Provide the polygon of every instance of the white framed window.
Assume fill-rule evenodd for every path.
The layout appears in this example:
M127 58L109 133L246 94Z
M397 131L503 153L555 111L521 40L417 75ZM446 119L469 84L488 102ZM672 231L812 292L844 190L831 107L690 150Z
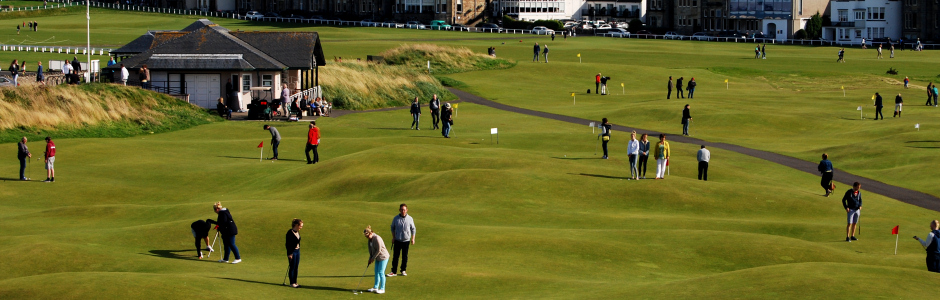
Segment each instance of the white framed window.
M261 86L264 87L269 87L273 86L273 75L269 74L262 74L261 77Z
M248 92L252 86L251 75L249 74L243 74L242 77L242 92Z
M855 13L855 20L864 20L865 18L865 11L863 10L856 10Z
M840 9L839 11L838 9L838 21L841 22L847 22L848 20L848 10L844 10Z
M463 9L462 0L455 0L456 6L456 12L463 12Z

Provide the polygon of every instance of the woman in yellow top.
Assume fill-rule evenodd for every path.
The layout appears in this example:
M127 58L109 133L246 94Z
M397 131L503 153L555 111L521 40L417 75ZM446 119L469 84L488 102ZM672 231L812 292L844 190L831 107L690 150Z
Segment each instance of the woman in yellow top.
M666 170L667 162L670 156L670 149L669 144L666 140L665 134L660 134L660 140L654 147L654 157L657 163L657 170L656 179L664 179L665 174Z

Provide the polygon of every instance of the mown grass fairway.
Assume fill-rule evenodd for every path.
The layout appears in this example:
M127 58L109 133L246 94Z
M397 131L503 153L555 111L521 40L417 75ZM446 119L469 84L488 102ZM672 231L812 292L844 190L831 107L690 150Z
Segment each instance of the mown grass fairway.
M674 143L671 175L665 180L627 181L626 133L615 131L609 161L595 155L596 138L587 127L504 112L468 103L460 103L452 140L428 129L430 116L422 116L422 131L406 130L411 120L406 110L361 113L317 120L323 131L320 165L302 164L305 123L273 123L282 133L281 162L259 162L258 142L270 140L259 122L220 122L175 132L118 139L57 139L57 183L15 182L14 144L0 144L0 151L11 156L0 168L0 229L0 298L301 298L364 298L351 295L368 258L362 227L371 225L391 244L388 226L400 203L408 203L418 228L417 243L412 249L408 277L389 278L385 297L537 299L728 298L920 298L940 284L940 277L924 269L924 250L909 237L926 235L928 222L938 214L865 191L859 242L844 243L845 217L839 198L848 187L840 184L834 197L824 198L816 176L732 152L713 148L709 182L695 180L695 145ZM874 50L847 49L846 64L835 64L836 47L768 46L768 60L753 60L753 44L635 40L582 37L551 42L544 37L364 28L305 27L214 19L231 30L316 30L322 34L326 56L363 57L406 43L430 43L467 47L480 51L496 45L498 55L520 62L512 69L448 74L474 93L506 104L593 119L610 118L613 123L678 133L682 105L691 103L695 137L772 151L812 161L828 151L836 167L889 183L940 196L937 185L938 109L923 107L925 82L937 79L939 53L899 51L896 59L874 60ZM217 200L231 209L240 229L237 241L245 262L230 266L195 258L188 224L215 216L210 205ZM304 219L299 291L280 286L286 267L282 237L294 217ZM180 29L193 20L183 17L98 10L99 15L130 16L163 29ZM890 116L895 93L905 94L904 118L874 122L870 96L880 91ZM664 100L667 76L697 78L696 99ZM121 44L141 35L150 25L130 25L119 32L101 29L99 45ZM598 71L612 77L610 96L585 95ZM528 63L535 42L550 44L549 64ZM897 224L902 228L897 256L890 230ZM62 28L76 27L83 19L61 19ZM501 144L490 143L491 127L499 128ZM911 90L896 85L906 75L913 80ZM32 178L42 178L41 164L33 161ZM28 144L35 155L42 153L42 142ZM861 121L855 107L864 105L868 118ZM883 75L890 66L900 70L899 76ZM371 284L371 268L362 285Z

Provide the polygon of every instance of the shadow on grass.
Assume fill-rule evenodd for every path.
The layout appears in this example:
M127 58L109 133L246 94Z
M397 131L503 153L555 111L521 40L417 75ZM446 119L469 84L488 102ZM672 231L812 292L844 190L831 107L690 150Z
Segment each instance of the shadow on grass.
M323 290L326 291L351 292L351 289L345 289L332 287L314 286L307 286L301 284L299 288L302 289ZM290 287L288 285L284 285L270 282L266 282L256 281L242 279L219 277L215 277L218 279L230 280L235 281L250 283L263 284L268 285L277 286Z
M167 258L189 260L199 260L194 254L196 249L186 249L184 250L151 250L147 252L150 254L144 254L146 255ZM176 253L187 253L193 255L182 255ZM203 254L207 254L209 252L204 251ZM212 260L200 260L207 262Z
M550 158L557 159L576 160L595 159L602 159L602 157L570 157L572 158L564 157L552 157Z
M371 275L356 276L352 275L343 275L341 276L299 276L297 277L304 278L353 278L366 277L371 278L375 276Z
M216 156L218 157L236 159L245 159L256 160L256 158L250 157L227 156ZM283 159L279 158L278 161L285 161L302 162L306 162L305 160L291 159ZM267 158L264 160L268 160Z
M578 173L567 173L570 175L576 175L594 177L600 178L615 179L630 179L630 177L621 177L605 175L594 174Z
M908 146L904 146L908 148L912 148L929 149L940 149L940 147L920 147Z
M16 178L6 178L0 177L0 180L5 181L21 181L20 179ZM40 180L28 180L26 181L22 181L25 182L43 182Z
M386 130L414 130L410 128L405 129L407 128L367 128L369 129Z

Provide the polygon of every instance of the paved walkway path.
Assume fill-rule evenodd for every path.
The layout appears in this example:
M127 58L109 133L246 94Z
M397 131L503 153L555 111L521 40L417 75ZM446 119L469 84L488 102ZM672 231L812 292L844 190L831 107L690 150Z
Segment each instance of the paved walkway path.
M844 185L837 189L832 197L841 198L843 192L854 182L860 182L865 190L924 208L940 212L940 198L924 193L888 184L835 169L835 180ZM711 142L695 138L669 134L668 139L676 142L700 145L732 151L765 160L818 176L817 164L792 157L775 153L753 149L731 144ZM453 88L448 89L464 101L507 111L571 123L586 125L597 120L590 120L574 117L526 109L499 103ZM660 132L617 125L613 125L612 129L625 132L637 131L646 133L653 137L658 136ZM812 184L818 185L817 181Z

